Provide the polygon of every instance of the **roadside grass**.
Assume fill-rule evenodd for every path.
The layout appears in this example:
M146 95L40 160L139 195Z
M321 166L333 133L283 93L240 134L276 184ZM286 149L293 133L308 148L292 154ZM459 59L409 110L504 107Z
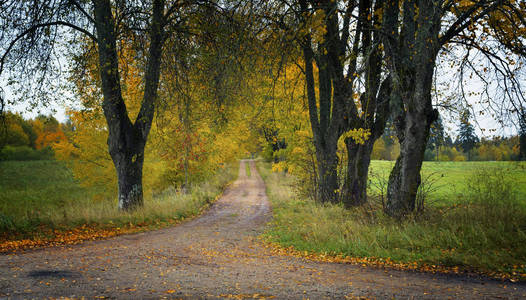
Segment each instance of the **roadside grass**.
M449 179L459 185L459 190L452 190L453 196L447 200L447 186L441 188L440 197L446 197L445 201L439 200L424 210L423 214L412 216L401 223L384 215L380 206L372 205L345 210L342 205L321 204L298 197L294 191L295 178L281 173L271 173L269 163L258 162L258 169L267 184L267 193L273 208L273 220L263 237L269 242L276 243L285 248L292 246L296 251L305 251L320 255L347 256L373 262L379 260L403 268L414 266L422 270L457 272L475 272L497 277L511 278L515 280L526 280L526 205L520 191L522 187L515 191L515 176L502 170L497 172L492 168L475 172L473 168L470 176L464 179L471 183L461 185L458 179ZM444 168L457 169L463 166L450 166L447 162ZM375 163L372 168L377 168L382 164ZM447 171L445 176L449 176L452 171ZM434 166L440 170L440 163Z
M194 188L187 195L173 189L169 189L154 197L145 197L144 207L129 213L118 211L116 199L107 198L103 199L94 198L95 188L83 188L76 183L70 171L63 162L55 161L5 161L0 163L0 240L34 239L51 238L54 234L55 230L64 231L87 225L91 227L108 229L126 227L141 227L143 230L167 226L183 219L196 215L222 192L223 188L237 176L238 167L232 165L228 166L224 172L218 172L216 176Z
M245 164L245 167L246 175L249 179L251 176L250 164L247 161Z

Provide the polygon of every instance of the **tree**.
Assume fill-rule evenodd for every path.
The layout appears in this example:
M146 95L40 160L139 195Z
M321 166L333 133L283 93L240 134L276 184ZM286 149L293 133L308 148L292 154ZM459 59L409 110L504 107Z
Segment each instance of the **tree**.
M439 116L436 121L431 124L430 130L430 134L426 148L430 150L435 150L436 160L437 162L439 159L440 145L441 147L444 143L445 136L443 123L442 122L442 118Z
M305 79L308 108L316 159L316 170L318 198L321 202L333 202L342 201L348 206L363 204L366 200L366 188L369 162L374 143L382 134L385 127L389 105L388 91L390 86L390 78L383 73L379 33L373 29L380 21L381 2L365 1L315 1L300 0L291 2L279 1L285 8L277 10L278 16L275 21L278 27L285 30L284 38L292 41L300 48ZM347 149L347 166L341 189L337 169L339 162L337 152L339 139L343 139ZM358 18L353 17L354 10L358 10ZM283 16L294 16L291 21Z
M26 123L20 115L11 113L7 113L4 117L0 126L0 149L8 145L13 146L29 146L30 142L29 136L24 128Z
M459 145L468 156L468 160L471 160L471 151L479 141L479 139L476 134L473 126L470 122L471 113L467 109L462 112L460 120L458 136L456 143Z
M358 97L357 109L352 109L347 115L347 129L353 131L362 129L368 134L364 137L345 136L345 141L347 152L347 170L342 193L342 197L346 206L352 206L361 205L367 202L367 188L369 168L373 147L376 141L383 135L389 113L391 81L391 77L385 75L382 66L383 53L380 46L381 36L379 32L373 29L380 27L381 19L382 1L360 1L358 5L358 17L352 49L354 50L348 54L356 56L360 55L365 61L362 66L363 73L356 69L355 85L363 85L364 89ZM357 80L363 75L363 81ZM353 114L358 111L358 115Z
M144 150L152 124L157 100L163 47L171 33L184 27L185 21L197 5L193 2L176 1L168 4L163 0L112 3L108 0L95 0L87 2L64 0L51 3L44 1L36 1L29 3L22 1L4 1L0 3L1 36L2 54L0 61L0 75L7 64L27 75L36 70L45 79L51 66L49 54L57 48L58 37L64 39L68 36L79 37L75 33L66 33L65 27L83 35L80 40L89 39L96 49L98 56L98 70L100 81L100 89L103 95L102 106L108 129L108 147L118 178L118 193L119 209L130 210L143 204L142 171L144 159ZM130 117L122 95L121 72L119 57L119 43L128 43L135 40L148 48L142 54L145 58L143 74L143 96L139 111L134 121ZM15 59L23 57L22 64ZM37 68L23 68L33 65Z
M526 159L526 110L523 106L519 117L519 160L525 161Z
M524 91L526 56L526 2L522 1L501 1L498 5L476 24L470 25L473 30L468 34L464 34L453 41L457 47L449 47L448 53L464 53L454 62L460 66L456 72L461 82L468 78L474 78L483 85L476 91L468 91L462 84L454 91L459 91L460 96L453 96L466 102L468 97L477 94L481 96L477 102L478 114L488 114L502 126L515 127L519 133L524 130L521 128L526 102L526 95ZM526 143L521 146L526 147Z
M53 144L66 140L66 136L62 130L61 125L53 116L48 116L40 115L34 120L40 124L42 128L38 128L38 132L36 132L36 138L33 142L35 149L53 148L52 147Z
M155 116L145 149L144 172L150 176L143 178L143 190L146 195L162 192L166 188L189 190L193 184L206 179L242 154L249 147L245 137L251 136L244 115L251 110L246 105L244 79L258 73L250 71L243 74L235 71L240 65L233 59L246 60L232 44L238 41L240 28L247 28L231 24L231 15L216 7L201 6L192 11L192 18L185 24L191 31L176 32L166 41L162 62L160 86ZM82 110L73 110L69 113L74 131L68 135L70 143L62 143L54 148L60 158L69 161L75 175L85 185L96 186L105 198L115 190L116 184L111 157L105 149L103 140L107 138L108 132L101 105L103 98L97 86L99 76L96 52L90 52L77 59L84 64L72 74L70 79L75 85L75 91L82 103ZM135 116L141 110L143 82L143 49L132 43L119 43L119 58L122 78L121 82L122 94L129 116ZM221 91L223 103L218 104L211 73L214 69L213 65L225 65L222 69L221 84L227 91Z
M386 62L393 83L391 93L391 107L401 151L389 178L385 213L399 219L414 210L417 191L421 181L420 172L431 125L438 117L438 111L433 108L431 94L437 56L442 47L454 39L460 40L464 36L471 36L465 32L501 5L502 1L457 1L405 0L400 3L396 1L386 1L383 7L383 21L380 29L385 33L382 39L386 54Z

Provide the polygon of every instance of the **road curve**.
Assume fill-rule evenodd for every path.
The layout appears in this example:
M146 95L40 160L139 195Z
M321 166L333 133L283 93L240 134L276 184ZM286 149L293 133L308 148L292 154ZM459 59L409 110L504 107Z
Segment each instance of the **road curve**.
M72 297L134 299L165 298L218 298L335 299L374 298L457 299L526 298L526 285L481 278L378 269L346 264L314 262L299 258L275 255L265 248L258 247L255 239L272 216L265 192L265 186L252 160L244 160L240 162L239 178L208 211L200 217L175 227L149 232L121 236L106 240L87 242L80 245L48 248L15 254L0 255L0 298L11 298L15 299ZM245 163L250 165L250 178L245 172Z

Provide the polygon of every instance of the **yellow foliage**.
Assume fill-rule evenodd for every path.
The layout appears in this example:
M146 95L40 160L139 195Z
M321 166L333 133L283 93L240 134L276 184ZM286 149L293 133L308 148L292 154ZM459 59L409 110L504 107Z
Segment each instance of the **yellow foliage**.
M287 165L286 162L282 161L281 162L275 163L272 164L272 171L275 172L283 172L287 169Z
M353 139L355 143L360 144L364 144L366 140L368 140L371 134L371 133L370 129L359 128L355 129L351 129L340 136L338 143L343 145L344 141L349 138Z
M456 156L455 156L453 160L456 161L466 161L466 157L462 155L458 155Z
M306 153L304 149L300 147L294 147L291 153L293 155L305 155Z

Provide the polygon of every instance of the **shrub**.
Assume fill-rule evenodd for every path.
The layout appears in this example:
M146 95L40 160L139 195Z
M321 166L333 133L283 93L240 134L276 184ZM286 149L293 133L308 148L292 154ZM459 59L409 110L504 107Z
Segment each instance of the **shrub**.
M48 147L38 150L33 149L27 146L6 146L0 150L0 161L6 161L10 160L14 161L37 160L50 160L54 158L54 154L52 149Z

